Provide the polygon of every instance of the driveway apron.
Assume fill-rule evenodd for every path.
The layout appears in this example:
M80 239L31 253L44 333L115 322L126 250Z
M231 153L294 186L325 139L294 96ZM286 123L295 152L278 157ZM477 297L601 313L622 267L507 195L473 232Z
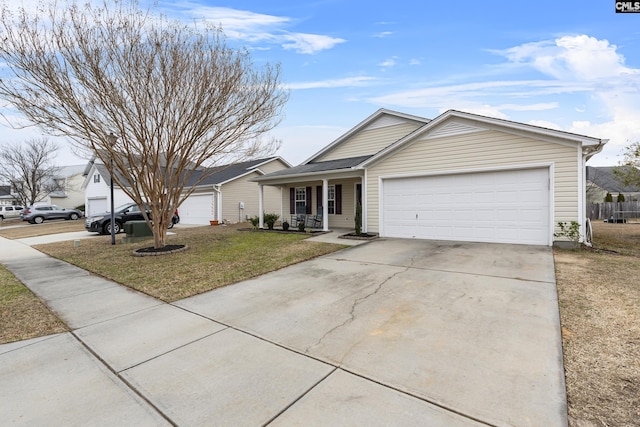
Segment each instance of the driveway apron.
M269 425L288 426L419 425L468 426L474 425L559 426L567 425L565 389L552 249L545 247L390 239L380 239L168 305L45 256L23 244L0 238L9 251L0 255L0 260L71 327L70 333L0 346L0 394L4 397L0 417L10 423L29 425L46 420L48 425L120 425L124 422L139 425Z
M382 239L365 245L352 248L242 283L178 302L181 307L338 367L342 370L481 422L498 425L539 426L566 425L566 404L559 318L552 251L549 247L390 239Z

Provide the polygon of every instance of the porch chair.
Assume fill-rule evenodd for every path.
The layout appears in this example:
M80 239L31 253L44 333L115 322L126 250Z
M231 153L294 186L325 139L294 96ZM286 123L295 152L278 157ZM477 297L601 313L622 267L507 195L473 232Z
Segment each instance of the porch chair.
M307 216L306 220L305 227L310 228L322 228L322 224L323 216L322 207L318 207L316 215L311 215Z
M298 227L299 223L305 223L306 219L306 206L299 206L301 207L296 207L296 213L295 215L291 215L290 222L290 226L296 228L294 227Z

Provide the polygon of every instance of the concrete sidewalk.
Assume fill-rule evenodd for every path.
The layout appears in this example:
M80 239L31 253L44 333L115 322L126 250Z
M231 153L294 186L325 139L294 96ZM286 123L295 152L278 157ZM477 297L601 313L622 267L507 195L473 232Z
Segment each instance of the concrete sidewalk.
M73 332L0 346L0 419L12 425L249 425L381 425L469 426L473 425L564 426L567 422L553 261L548 248L493 245L486 246L390 240L359 246L169 305L48 257L25 244L0 238L0 261L43 300L71 328ZM492 265L485 260L467 261L479 255L503 260Z

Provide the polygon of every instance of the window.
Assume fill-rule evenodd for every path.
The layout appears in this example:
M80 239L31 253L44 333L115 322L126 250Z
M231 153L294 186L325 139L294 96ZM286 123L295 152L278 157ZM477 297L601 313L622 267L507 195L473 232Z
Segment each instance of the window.
M329 187L328 185L328 209L327 213L330 214L335 214L335 187L334 185L330 185Z
M93 178L93 182L96 183L100 183L100 174L98 173L96 173Z
M295 207L296 205L295 213L298 214L305 214L306 212L306 188L304 187L297 187L295 190Z

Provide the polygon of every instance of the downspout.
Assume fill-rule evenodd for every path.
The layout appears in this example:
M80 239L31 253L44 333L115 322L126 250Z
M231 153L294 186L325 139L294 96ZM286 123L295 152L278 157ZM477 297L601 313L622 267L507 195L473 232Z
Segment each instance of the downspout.
M592 247L592 242L588 239L592 234L590 221L586 215L587 209L586 205L587 201L586 194L586 163L588 159L602 150L609 139L604 139L599 142L597 146L593 147L581 147L581 164L579 170L580 179L579 200L579 218L583 220L580 221L580 231L582 243L589 247Z

